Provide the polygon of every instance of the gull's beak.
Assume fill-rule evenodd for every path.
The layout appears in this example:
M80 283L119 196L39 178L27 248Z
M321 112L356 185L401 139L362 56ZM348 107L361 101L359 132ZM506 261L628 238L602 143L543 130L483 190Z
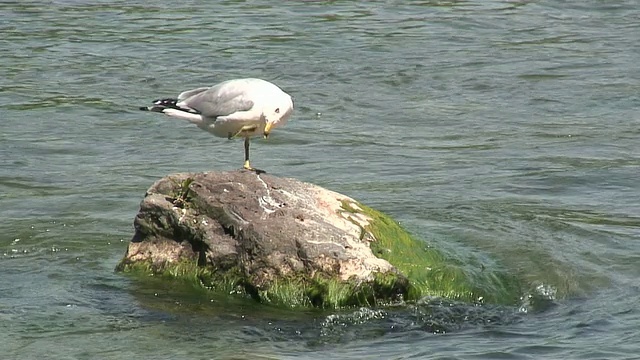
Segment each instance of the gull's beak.
M267 123L264 130L264 138L267 139L270 133L271 127L272 127L272 123L271 122L267 122Z

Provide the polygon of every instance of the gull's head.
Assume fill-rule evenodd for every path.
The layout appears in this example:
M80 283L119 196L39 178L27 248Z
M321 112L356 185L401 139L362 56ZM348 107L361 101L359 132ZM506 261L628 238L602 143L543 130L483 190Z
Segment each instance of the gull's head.
M266 123L264 133L264 137L267 138L272 128L282 126L286 124L293 111L294 106L292 97L287 94L282 92L270 100L265 107L263 113Z

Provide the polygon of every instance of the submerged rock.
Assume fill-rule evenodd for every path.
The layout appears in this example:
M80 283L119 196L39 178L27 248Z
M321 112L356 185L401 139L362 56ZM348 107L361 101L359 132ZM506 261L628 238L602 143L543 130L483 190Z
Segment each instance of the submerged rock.
M134 222L135 234L117 270L161 274L194 279L200 285L213 290L246 294L261 301L291 306L339 307L353 305L371 305L419 298L423 296L442 296L473 301L480 299L516 296L511 278L492 272L480 277L467 271L404 231L396 222L344 195L304 182L241 170L232 172L214 172L170 175L154 183L146 193Z

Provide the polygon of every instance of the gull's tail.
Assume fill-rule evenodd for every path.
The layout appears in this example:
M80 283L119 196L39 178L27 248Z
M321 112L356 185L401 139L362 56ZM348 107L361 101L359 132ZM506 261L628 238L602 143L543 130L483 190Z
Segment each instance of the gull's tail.
M170 116L186 120L197 125L202 123L202 117L199 111L190 108L178 106L179 99L174 99L169 98L165 99L160 99L153 101L153 105L151 106L140 107L139 109L145 111L149 111L163 113Z

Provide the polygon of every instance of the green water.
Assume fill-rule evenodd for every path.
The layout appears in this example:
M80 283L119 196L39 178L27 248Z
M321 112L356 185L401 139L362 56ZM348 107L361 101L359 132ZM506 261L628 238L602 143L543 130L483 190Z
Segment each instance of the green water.
M0 344L0 359L200 359L287 358L578 359L632 359L638 355L640 251L640 66L640 9L637 1L392 1L244 2L52 0L0 2ZM242 165L242 142L218 139L186 123L136 110L152 99L174 96L181 90L248 75L274 81L295 97L296 111L288 125L253 143L252 164L277 175L293 177L336 190L392 215L416 235L463 260L498 263L524 280L531 288L518 307L473 306L429 300L404 308L292 313L155 279L144 284L112 271L133 233L132 222L145 191L156 179L174 172L236 169Z

